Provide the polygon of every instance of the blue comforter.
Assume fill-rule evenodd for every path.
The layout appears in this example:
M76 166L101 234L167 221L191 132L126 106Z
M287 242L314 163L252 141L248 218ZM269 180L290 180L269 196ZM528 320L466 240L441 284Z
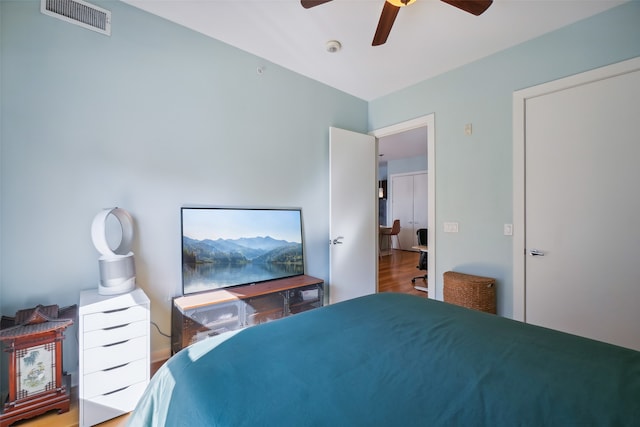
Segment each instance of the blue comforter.
M635 351L435 301L407 295L384 293L358 298L199 342L177 353L157 372L129 421L130 426L476 426L640 426L640 352Z

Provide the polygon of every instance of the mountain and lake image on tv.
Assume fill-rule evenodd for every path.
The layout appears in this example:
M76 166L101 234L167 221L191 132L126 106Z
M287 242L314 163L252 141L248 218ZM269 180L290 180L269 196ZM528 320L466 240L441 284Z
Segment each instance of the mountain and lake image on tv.
M304 274L304 266L301 209L193 208L183 207L181 211L182 223L182 271L184 295L217 289L256 283Z

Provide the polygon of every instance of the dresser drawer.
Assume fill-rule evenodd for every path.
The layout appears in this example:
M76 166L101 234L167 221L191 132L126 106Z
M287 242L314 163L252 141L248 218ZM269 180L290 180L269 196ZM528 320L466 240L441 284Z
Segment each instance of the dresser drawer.
M131 411L134 409L147 386L148 380L138 383L114 392L89 398L80 398L81 415L80 426L92 426L109 419Z
M94 330L83 334L83 348L86 349L115 343L146 335L149 333L149 323L145 321L138 321L130 323L107 328Z
M100 395L104 395L126 387L146 380L148 372L149 366L147 359L143 358L133 362L110 369L98 371L84 376L82 395L86 398L91 398Z
M83 315L83 326L85 332L113 327L139 321L148 319L148 306L142 305L137 305L119 309L107 311Z
M138 359L147 358L149 348L148 337L144 336L104 346L96 347L84 350L83 355L83 375L119 366Z

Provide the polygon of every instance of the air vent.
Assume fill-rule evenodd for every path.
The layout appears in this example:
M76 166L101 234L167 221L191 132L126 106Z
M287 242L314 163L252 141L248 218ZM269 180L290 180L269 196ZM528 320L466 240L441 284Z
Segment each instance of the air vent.
M46 14L100 33L107 35L111 35L111 12L80 0L41 0L41 9L42 13Z

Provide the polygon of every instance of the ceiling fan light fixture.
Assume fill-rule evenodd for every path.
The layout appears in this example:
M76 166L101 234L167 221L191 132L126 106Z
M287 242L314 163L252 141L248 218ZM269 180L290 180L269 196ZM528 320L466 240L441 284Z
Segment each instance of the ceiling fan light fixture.
M386 42L395 20L399 12L400 8L413 4L416 0L385 0L376 31L373 38L372 46L380 46ZM440 0L459 9L477 16L483 13L492 4L493 0ZM333 0L300 0L303 8L311 8L331 1ZM327 51L333 53L337 52L340 48L339 42L333 41L329 41L326 46Z
M417 0L385 0L389 3L394 6L398 7L402 7L407 6L415 2Z

